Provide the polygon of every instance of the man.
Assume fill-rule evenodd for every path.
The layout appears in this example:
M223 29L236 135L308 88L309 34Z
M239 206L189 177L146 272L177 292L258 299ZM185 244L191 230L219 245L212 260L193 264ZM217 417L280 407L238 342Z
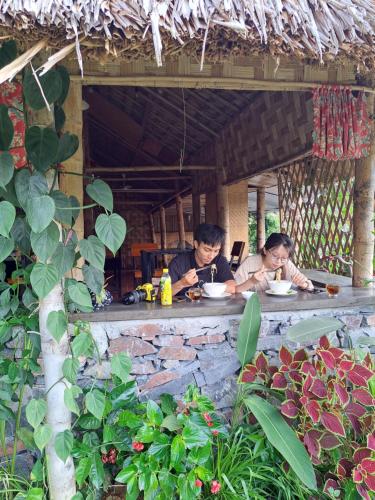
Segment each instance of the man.
M194 249L185 253L177 255L171 262L169 266L169 272L172 282L172 295L183 295L191 286L196 286L200 283L211 282L212 278L210 266L198 273L196 272L200 269L213 264L217 265L213 275L213 281L227 284L226 291L230 293L235 293L235 282L227 260L220 253L225 237L225 233L223 229L217 225L207 224L200 224L196 229L194 233Z

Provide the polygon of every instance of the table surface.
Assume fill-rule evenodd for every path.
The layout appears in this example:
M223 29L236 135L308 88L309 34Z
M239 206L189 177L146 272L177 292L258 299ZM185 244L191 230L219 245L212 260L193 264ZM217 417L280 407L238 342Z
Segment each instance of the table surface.
M143 302L127 306L119 303L115 303L105 307L104 310L92 313L82 313L70 315L71 322L78 319L89 321L101 322L160 319L230 315L242 314L245 305L245 301L241 294L236 294L226 299L210 299L202 298L199 303L192 303L186 299L182 302L173 302L173 306L165 307L161 306L159 302L153 303ZM295 295L286 297L277 296L270 296L264 293L259 294L262 312L295 311L300 310L339 309L343 307L375 306L375 288L358 288L346 287L341 289L339 295L334 298L329 298L325 291L316 294L300 291Z
M323 286L323 287L327 284L331 284L340 286L345 287L352 287L352 278L331 273L325 272L320 270L312 269L301 269L302 273L319 286Z

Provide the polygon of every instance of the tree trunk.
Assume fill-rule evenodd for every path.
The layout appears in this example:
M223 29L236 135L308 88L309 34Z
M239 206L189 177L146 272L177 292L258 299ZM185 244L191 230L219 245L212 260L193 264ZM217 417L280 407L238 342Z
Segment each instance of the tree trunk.
M58 433L71 428L71 415L64 403L64 390L66 386L62 381L56 382L63 378L62 369L63 362L69 356L69 339L66 331L58 344L52 337L46 325L48 316L51 311L65 310L62 281L40 302L39 311L39 326L41 338L41 350L43 359L45 387L47 392L47 423L51 425L52 431L52 437L46 448L46 459L50 500L70 500L76 494L74 462L70 456L65 463L56 456L55 449L55 438ZM45 108L39 111L27 110L27 124L54 128L53 110L49 111ZM53 175L47 175L47 182L51 187ZM57 182L54 189L58 189Z
M371 146L369 156L360 160L356 160L353 208L353 287L361 287L365 286L367 280L373 279L374 236L373 234L374 228L374 198L375 178L374 174L375 164L375 138L374 123L371 119L372 128L371 133ZM374 95L372 94L367 96L367 107L369 115L373 117L374 109Z

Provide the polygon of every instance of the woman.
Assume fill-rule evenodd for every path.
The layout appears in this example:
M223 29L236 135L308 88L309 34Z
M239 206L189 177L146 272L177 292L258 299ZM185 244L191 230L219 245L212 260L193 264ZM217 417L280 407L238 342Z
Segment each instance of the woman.
M268 282L275 279L277 271L281 272L281 279L285 279L290 281L301 289L306 290L313 290L312 282L297 269L290 259L293 255L294 245L292 241L286 234L280 233L272 233L267 240L260 254L249 256L238 268L234 276L236 283L236 293L248 290L263 291L269 289Z

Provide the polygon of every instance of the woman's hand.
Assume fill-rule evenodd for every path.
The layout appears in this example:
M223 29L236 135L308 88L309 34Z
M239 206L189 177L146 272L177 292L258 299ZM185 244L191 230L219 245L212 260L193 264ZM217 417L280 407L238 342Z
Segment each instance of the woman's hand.
M266 278L265 274L269 271L268 270L263 264L261 268L261 269L257 271L253 274L253 279L257 282L259 283L265 280Z

